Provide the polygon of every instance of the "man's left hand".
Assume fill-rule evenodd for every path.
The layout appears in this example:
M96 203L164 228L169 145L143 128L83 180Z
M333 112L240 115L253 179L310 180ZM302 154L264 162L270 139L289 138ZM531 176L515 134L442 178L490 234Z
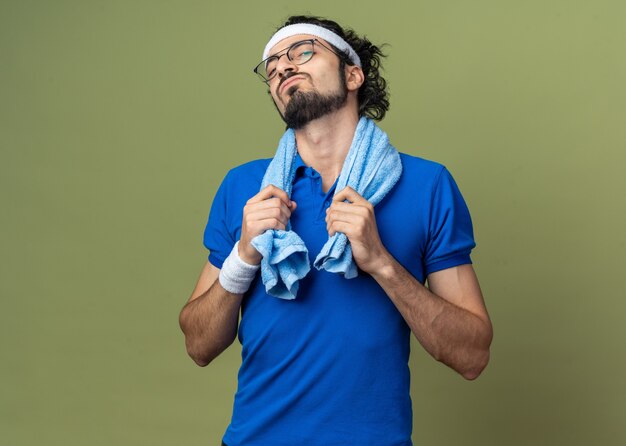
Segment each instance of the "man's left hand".
M354 259L359 268L369 274L381 267L384 263L389 254L380 239L376 222L373 205L349 186L335 194L331 205L326 212L326 218L327 230L330 237L337 232L345 233L351 244Z

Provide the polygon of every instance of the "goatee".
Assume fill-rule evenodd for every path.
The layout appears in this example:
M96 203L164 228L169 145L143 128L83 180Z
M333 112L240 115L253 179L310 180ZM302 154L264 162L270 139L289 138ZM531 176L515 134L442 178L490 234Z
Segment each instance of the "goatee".
M347 88L345 88L345 83L342 83L343 87L339 92L325 96L315 91L304 92L297 90L292 94L284 112L283 119L289 128L296 130L302 128L310 122L336 110L342 107L346 102L348 94Z

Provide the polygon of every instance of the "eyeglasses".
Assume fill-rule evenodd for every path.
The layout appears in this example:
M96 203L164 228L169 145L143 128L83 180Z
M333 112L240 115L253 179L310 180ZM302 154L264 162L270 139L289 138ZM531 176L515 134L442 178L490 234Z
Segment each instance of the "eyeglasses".
M261 78L263 82L268 82L276 76L278 62L281 57L286 55L289 61L296 65L301 65L311 60L315 52L315 44L318 44L332 52L341 58L342 56L335 51L316 39L309 39L298 41L294 43L287 48L265 59L256 66L253 71Z

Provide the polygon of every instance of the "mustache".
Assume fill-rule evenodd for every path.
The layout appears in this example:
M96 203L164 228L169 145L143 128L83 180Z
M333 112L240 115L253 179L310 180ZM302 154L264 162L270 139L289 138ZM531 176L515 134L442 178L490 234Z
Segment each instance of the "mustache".
M303 76L308 78L308 74L301 72L294 72L288 71L280 81L276 89L276 93L277 95L279 91L284 83L292 77L298 75Z

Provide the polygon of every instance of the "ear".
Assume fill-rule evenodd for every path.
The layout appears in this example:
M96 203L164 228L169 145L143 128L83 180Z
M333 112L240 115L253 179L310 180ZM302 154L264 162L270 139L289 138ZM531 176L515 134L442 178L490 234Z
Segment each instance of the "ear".
M359 67L355 65L346 65L345 69L346 71L346 86L349 91L355 91L360 88L364 81L364 75L363 70Z

